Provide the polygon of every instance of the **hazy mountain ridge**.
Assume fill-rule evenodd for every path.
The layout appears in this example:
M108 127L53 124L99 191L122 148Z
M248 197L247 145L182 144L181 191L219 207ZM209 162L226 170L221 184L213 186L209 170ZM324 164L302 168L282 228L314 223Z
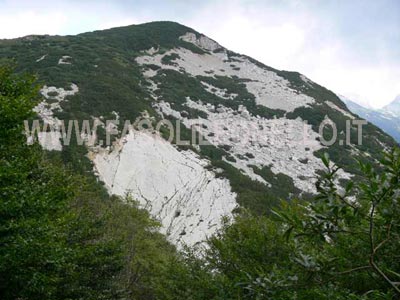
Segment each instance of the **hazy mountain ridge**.
M358 104L350 99L343 96L340 96L343 101L345 102L349 109L349 110L379 127L394 138L398 142L400 142L400 94L389 104L380 109L367 108L363 106Z
M398 95L392 102L382 108L382 110L393 114L398 117L400 116L400 95Z
M42 91L45 100L38 112L44 118L50 115L52 121L74 119L97 119L101 121L118 118L120 132L125 120L133 120L144 115L153 122L161 119L180 120L188 128L182 127L183 134L190 136L189 128L194 125L212 145L175 147L149 132L134 132L124 140L118 140L110 150L97 147L88 149L75 145L62 148L61 157L83 171L91 171L93 167L110 192L122 195L129 192L164 225L164 231L175 244L181 241L192 244L203 240L220 228L222 215L231 215L233 210L244 207L262 215L280 200L313 193L316 174L324 167L318 158L327 150L334 161L343 167L342 180L356 179L355 158L373 162L384 146L392 146L393 140L371 124L364 128L364 145L356 146L357 133L352 129L352 146L341 146L338 141L328 149L319 142L318 126L327 116L337 124L340 138L344 140L345 122L352 116L342 101L333 93L295 72L280 71L266 66L246 56L227 50L214 41L185 26L170 22L154 22L145 24L64 37L36 36L13 40L0 41L0 57L17 57L19 71L35 71L46 86ZM303 132L302 120L307 120L309 124L306 128L311 141L309 145L300 144L299 137ZM144 147L142 153L129 150L136 144ZM54 96L47 93L49 89L53 91L64 91ZM69 93L71 84L76 86L74 93ZM83 156L88 155L93 165ZM65 97L56 99L62 93Z

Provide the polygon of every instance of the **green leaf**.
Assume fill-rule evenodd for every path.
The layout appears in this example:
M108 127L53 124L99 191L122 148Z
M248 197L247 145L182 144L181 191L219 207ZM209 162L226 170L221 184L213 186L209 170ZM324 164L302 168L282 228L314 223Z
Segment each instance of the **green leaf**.
M326 152L325 152L321 159L322 159L323 164L328 168L329 168L330 161L329 154Z

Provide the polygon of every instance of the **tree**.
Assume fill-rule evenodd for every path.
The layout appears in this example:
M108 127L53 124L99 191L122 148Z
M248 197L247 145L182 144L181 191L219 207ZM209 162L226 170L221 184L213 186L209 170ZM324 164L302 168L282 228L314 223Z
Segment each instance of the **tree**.
M359 163L363 176L363 182L355 188L351 181L344 191L338 188L336 179L339 168L330 162L328 155L323 158L327 171L318 182L317 186L319 194L313 203L304 207L300 218L290 217L284 213L276 213L284 222L288 229L285 233L300 242L315 246L303 251L300 246L297 253L303 257L303 261L306 267L305 257L314 264L313 268L318 268L318 275L321 282L333 282L338 286L352 290L358 294L383 293L389 298L395 295L400 296L400 261L396 258L400 249L400 207L399 203L400 179L400 149L394 149L390 152L386 152L380 162L382 167L379 172L373 169L370 164Z
M0 193L0 299L48 299L97 298L105 295L110 296L109 277L115 275L121 267L121 263L118 259L119 248L113 243L101 239L102 234L101 218L89 214L85 211L79 211L73 207L78 203L78 189L85 186L85 180L72 174L54 161L50 162L38 144L28 146L23 131L24 125L23 121L33 116L32 109L38 100L38 87L35 83L35 78L28 75L15 75L11 66L1 66L0 72Z
M24 133L24 121L34 117L33 108L38 102L38 87L33 76L15 74L11 66L0 66L0 254L0 299L155 299L158 293L161 300L168 289L164 284L164 270L171 261L178 261L175 249L158 230L160 224L151 218L146 210L140 209L137 203L129 197L123 198L108 195L104 188L93 176L80 174L75 170L64 165L62 154L44 152L38 144L28 145Z
M328 155L323 158L326 170L317 183L318 195L311 201L295 201L291 203L284 202L270 214L262 216L254 216L248 213L238 216L233 223L227 222L219 234L209 240L205 256L194 260L189 256L186 262L189 271L183 271L183 281L188 274L202 279L193 279L191 284L187 282L188 287L180 286L176 289L189 290L200 296L191 299L398 299L400 282L400 208L399 204L400 186L400 151L396 149L384 154L379 172L370 166L360 163L360 169L363 175L363 182L356 187L350 182L345 189L339 188L337 174L339 168L330 161Z

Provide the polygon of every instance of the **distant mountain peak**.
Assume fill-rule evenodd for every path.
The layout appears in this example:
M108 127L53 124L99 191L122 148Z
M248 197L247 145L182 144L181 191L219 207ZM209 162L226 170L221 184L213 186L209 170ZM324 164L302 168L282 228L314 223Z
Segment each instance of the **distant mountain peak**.
M339 98L346 103L346 102L350 101L364 108L373 110L375 109L370 102L362 97L362 96L354 94L348 94L344 95L342 94L338 94Z
M384 131L394 137L399 143L400 141L400 95L395 98L390 104L381 109L367 108L350 99L340 95L341 100L346 103L349 110L370 122L378 126Z
M391 102L394 103L398 103L396 104L400 103L400 94L396 96L396 98Z
M390 113L395 115L398 117L400 117L400 95L397 95L393 101L387 105L382 108L382 110L383 110Z

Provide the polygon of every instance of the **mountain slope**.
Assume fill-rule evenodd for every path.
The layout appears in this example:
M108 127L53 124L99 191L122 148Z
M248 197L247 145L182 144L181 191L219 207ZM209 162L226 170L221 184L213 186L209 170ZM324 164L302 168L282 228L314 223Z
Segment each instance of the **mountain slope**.
M280 200L314 194L316 175L324 168L319 159L325 151L341 168L341 182L357 179L356 158L374 163L382 149L394 145L394 141L373 125L364 125L362 145L357 145L357 129L351 128L351 145L341 145L345 138L346 120L355 119L346 106L335 94L298 73L276 70L246 56L232 52L205 36L189 28L173 22L154 22L71 36L31 36L19 39L0 41L0 58L16 58L19 71L35 72L43 83L42 95L44 100L36 110L43 119L59 128L59 120L90 120L104 123L108 120L119 120L116 130L122 133L126 120L139 120L155 126L159 120L181 121L181 138L187 140L192 137L192 127L210 143L206 145L173 145L166 141L170 133L167 126L162 126L160 135L153 132L133 130L124 138L115 138L113 147L80 146L74 137L70 146L62 146L59 133L42 133L41 144L49 150L59 150L63 160L82 172L94 172L104 183L109 192L121 195L129 193L163 223L163 230L173 242L193 244L202 241L221 227L221 216L230 216L241 208L246 208L258 214L264 214ZM337 124L339 139L329 147L323 146L318 129L319 123L329 119ZM105 130L114 128L105 124L97 133L98 140L106 140ZM329 126L322 132L325 138L330 138ZM175 134L171 142L178 142Z
M387 112L391 113L396 116L399 117L400 115L400 95L398 95L392 102L382 108L382 110L386 111Z
M393 102L386 106L381 109L373 110L375 109L366 108L356 103L345 97L341 96L341 98L346 104L349 110L372 123L379 127L394 138L398 142L400 142L400 97L398 96Z

